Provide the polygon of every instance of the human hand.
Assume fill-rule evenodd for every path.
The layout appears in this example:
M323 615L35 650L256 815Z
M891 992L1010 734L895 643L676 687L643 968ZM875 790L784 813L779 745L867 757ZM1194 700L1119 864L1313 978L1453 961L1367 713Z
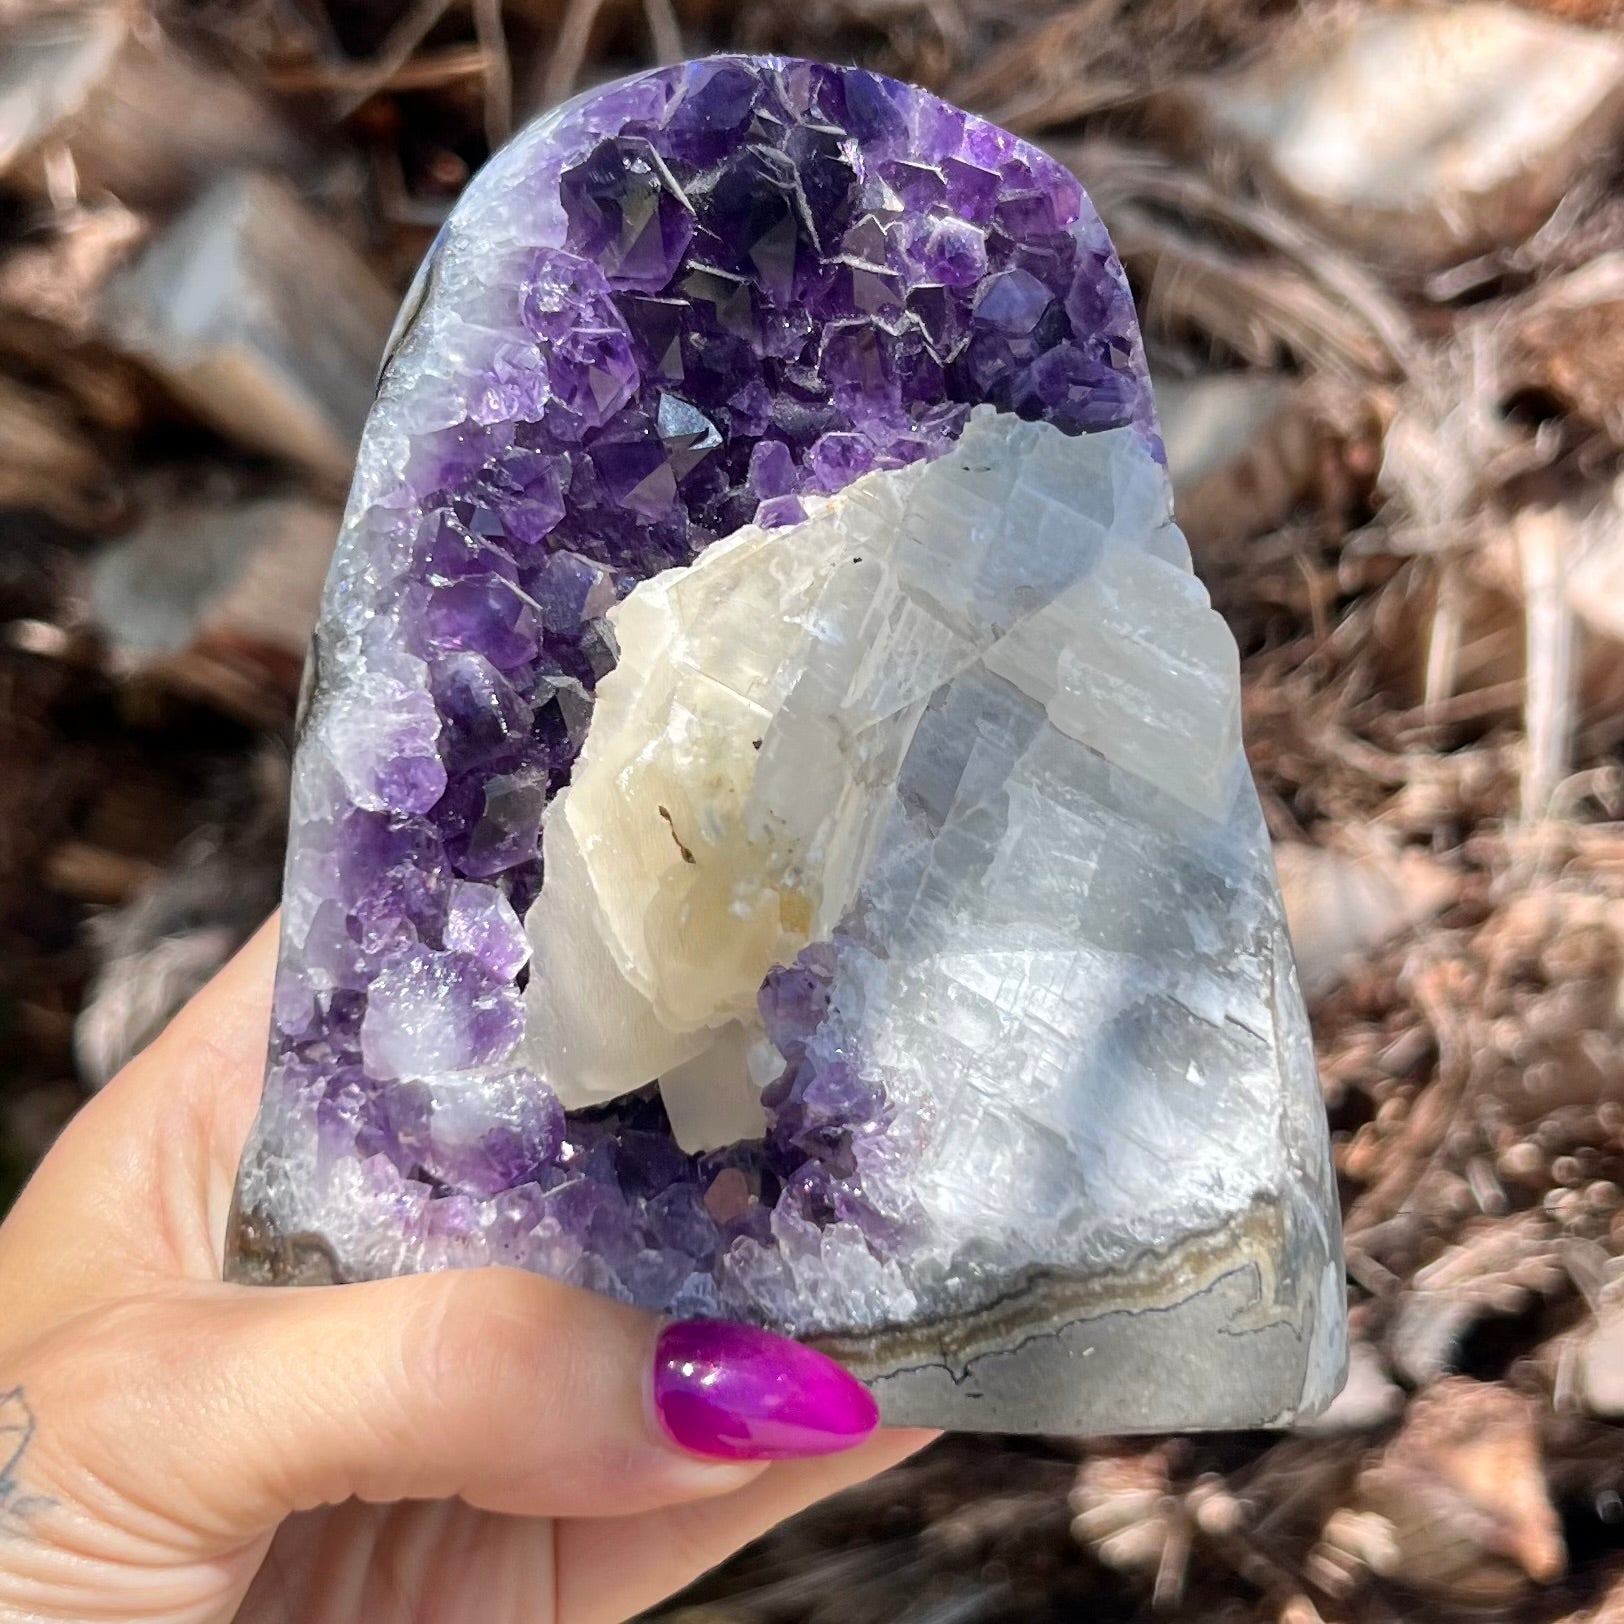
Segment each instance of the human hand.
M236 1165L259 1098L275 935L268 926L67 1129L0 1230L0 1618L208 1624L233 1618L293 1624L585 1623L621 1619L674 1590L791 1512L904 1457L928 1434L876 1434L868 1395L837 1366L792 1342L726 1326L662 1330L653 1317L517 1270L483 1269L332 1288L265 1290L220 1283L221 1252Z

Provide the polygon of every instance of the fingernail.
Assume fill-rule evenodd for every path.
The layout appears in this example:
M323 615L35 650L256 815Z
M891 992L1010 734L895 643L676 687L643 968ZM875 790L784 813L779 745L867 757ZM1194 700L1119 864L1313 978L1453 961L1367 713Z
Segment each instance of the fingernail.
M670 1324L661 1332L656 1351L653 1392L655 1410L665 1431L679 1447L700 1455L731 1460L767 1460L818 1456L850 1448L872 1434L878 1423L876 1403L861 1383L828 1358L791 1340L747 1326L718 1321L695 1320Z

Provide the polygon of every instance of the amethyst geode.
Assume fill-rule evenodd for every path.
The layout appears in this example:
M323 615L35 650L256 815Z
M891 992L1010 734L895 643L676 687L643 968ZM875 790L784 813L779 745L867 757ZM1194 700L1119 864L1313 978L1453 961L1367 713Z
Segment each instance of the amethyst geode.
M265 1103L242 1167L227 1272L243 1281L337 1281L484 1262L526 1266L674 1315L729 1315L820 1338L871 1378L891 1419L1012 1427L1252 1424L1323 1404L1341 1359L1334 1206L1307 1042L1255 799L1239 751L1233 647L1194 581L1171 515L1134 306L1104 229L1074 178L1046 154L928 94L863 71L778 59L723 57L652 72L591 92L528 128L473 182L423 267L386 359L319 625L299 752Z

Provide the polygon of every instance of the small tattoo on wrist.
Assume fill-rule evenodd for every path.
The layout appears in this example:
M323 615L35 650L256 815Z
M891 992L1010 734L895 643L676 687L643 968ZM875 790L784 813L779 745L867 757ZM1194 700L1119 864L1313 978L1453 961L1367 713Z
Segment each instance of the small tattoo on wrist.
M31 1517L50 1508L54 1503L48 1497L28 1494L21 1480L21 1472L35 1435L36 1421L24 1389L20 1386L0 1391L0 1538L20 1536Z

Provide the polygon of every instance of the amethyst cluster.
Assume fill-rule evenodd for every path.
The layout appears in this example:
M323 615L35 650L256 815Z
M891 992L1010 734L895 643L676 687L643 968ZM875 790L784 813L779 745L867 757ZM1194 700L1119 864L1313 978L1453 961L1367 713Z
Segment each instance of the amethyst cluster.
M640 75L584 96L529 128L472 184L420 274L385 364L315 645L312 694L299 745L282 944L264 1106L240 1176L230 1269L240 1279L343 1279L493 1260L542 1270L653 1308L772 1319L795 1260L873 1278L894 1297L913 1218L905 1173L915 1127L825 1022L833 950L816 943L762 986L760 1016L780 1064L764 1091L765 1137L693 1155L679 1149L653 1089L570 1115L520 1056L529 950L522 921L540 891L542 814L569 778L617 647L604 615L637 584L749 524L782 527L867 473L939 458L982 404L1079 435L1130 426L1154 446L1154 416L1131 298L1104 229L1073 176L1041 151L920 91L867 72L780 59L721 57Z

